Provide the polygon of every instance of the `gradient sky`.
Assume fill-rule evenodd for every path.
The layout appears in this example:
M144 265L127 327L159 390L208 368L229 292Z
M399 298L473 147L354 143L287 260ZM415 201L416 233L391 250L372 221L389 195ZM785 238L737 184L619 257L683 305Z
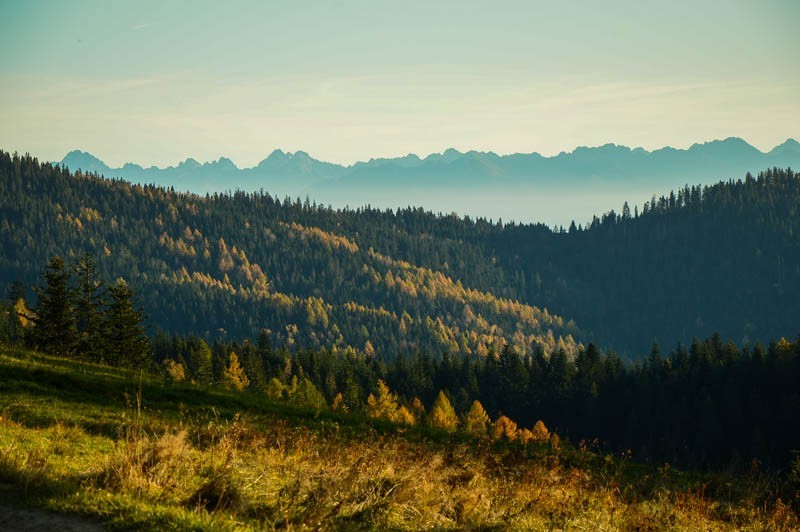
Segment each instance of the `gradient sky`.
M128 161L165 166L192 156L202 161L228 156L240 166L252 166L274 149L303 150L320 159L348 163L373 157L438 152L448 148L553 154L579 146L612 142L651 149L667 145L686 148L693 143L737 135L765 151L789 137L800 138L800 1L670 1L439 2L161 1L0 1L0 148L59 161L70 149L87 149L114 167Z

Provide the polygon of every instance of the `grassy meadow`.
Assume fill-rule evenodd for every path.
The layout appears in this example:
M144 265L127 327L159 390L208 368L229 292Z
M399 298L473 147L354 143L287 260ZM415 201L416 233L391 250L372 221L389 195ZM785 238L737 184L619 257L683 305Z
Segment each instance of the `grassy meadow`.
M111 528L163 530L333 529L352 530L482 529L563 530L791 530L800 527L786 482L755 467L747 474L699 474L679 471L665 464L660 467L637 464L628 455L610 455L589 444L527 444L477 439L466 435L398 425L353 414L309 410L246 393L168 382L163 378L0 347L0 503L6 507L24 507L80 515Z

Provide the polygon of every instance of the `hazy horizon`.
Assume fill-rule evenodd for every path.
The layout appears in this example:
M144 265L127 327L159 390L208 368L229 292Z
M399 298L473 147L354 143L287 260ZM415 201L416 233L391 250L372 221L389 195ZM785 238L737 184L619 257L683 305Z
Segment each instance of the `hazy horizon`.
M641 151L613 144L573 151L557 157L518 154L510 157L482 154L436 155L410 160L404 157L343 167L311 159L269 154L258 166L240 167L231 159L191 163L177 162L167 167L144 167L138 164L110 167L96 154L79 151L72 152L60 161L72 170L80 169L140 183L152 183L200 194L265 190L274 197L307 198L319 204L355 208L366 205L383 209L422 207L433 212L450 213L477 218L568 226L571 222L584 223L613 209L619 211L624 202L640 207L654 195L668 195L671 190L688 185L708 185L723 180L740 178L749 171L755 174L768 167L800 166L800 145L795 141L782 143L777 151L762 152L742 139L729 138L694 144L696 149L685 150L666 148L653 151Z
M651 150L665 146L685 148L696 142L733 136L743 138L762 151L800 134L800 44L791 23L800 16L800 4L786 1L752 2L679 2L656 6L621 0L608 3L565 6L549 2L507 2L490 6L456 2L387 4L350 2L334 6L324 2L269 5L248 1L231 7L209 2L67 2L7 3L0 7L0 45L8 52L0 57L0 146L55 161L74 148L86 149L114 167L133 160L144 166L169 166L188 157L209 161L224 156L247 168L276 148L289 152L304 150L318 159L346 165L362 160L441 152L444 148L511 153L539 152L544 156L609 142Z

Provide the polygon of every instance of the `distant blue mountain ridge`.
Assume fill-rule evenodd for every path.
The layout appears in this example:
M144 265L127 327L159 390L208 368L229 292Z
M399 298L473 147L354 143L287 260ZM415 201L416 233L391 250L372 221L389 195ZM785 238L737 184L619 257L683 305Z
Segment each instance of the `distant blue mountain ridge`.
M290 154L277 149L253 168L238 168L228 157L203 163L191 158L168 168L147 167L128 162L120 168L112 168L90 153L76 150L69 153L59 162L71 169L142 183L152 183L203 194L236 190L255 191L262 189L278 197L310 197L325 204L357 206L367 204L389 208L418 205L437 211L525 221L542 221L553 224L584 217L618 207L623 199L637 203L652 194L687 184L704 184L724 179L739 178L749 171L755 173L769 167L800 167L800 143L791 138L767 152L762 152L739 137L693 145L687 149L663 148L651 151L612 144L595 147L581 147L549 157L537 153L501 155L491 152L448 150L421 158L413 153L403 157L373 159L348 166L317 160L301 150Z

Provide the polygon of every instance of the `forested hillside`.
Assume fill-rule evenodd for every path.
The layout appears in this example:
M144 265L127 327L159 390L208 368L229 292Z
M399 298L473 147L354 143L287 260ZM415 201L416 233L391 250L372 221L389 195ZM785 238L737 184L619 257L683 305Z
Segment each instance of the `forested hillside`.
M621 213L610 212L585 227L555 233L529 226L507 228L496 239L496 252L507 271L521 272L527 282L521 289L524 298L574 319L603 345L639 356L646 353L654 338L669 345L678 340L685 342L717 332L742 344L798 334L800 310L800 175L788 170L773 169L761 173L757 178L747 174L743 180L731 181L708 187L686 187L665 197L654 198L641 208L624 206Z
M587 226L551 229L543 225L520 225L431 214L417 208L336 210L290 199L280 200L265 193L198 196L76 173L28 157L0 156L0 290L18 278L28 286L38 285L41 268L56 253L71 261L92 251L105 279L125 278L141 297L152 325L173 332L232 339L255 336L266 327L277 343L373 353L390 360L401 351L477 355L500 351L506 341L521 354L532 354L539 345L547 354L561 346L572 356L580 342L592 341L634 359L648 354L654 338L668 346L717 333L742 345L796 335L800 288L800 178L790 170L774 170L709 187L686 187L666 197L605 214Z
M140 295L153 326L167 331L200 334L208 338L245 338L269 329L275 343L356 351L389 359L403 351L484 355L509 343L522 353L532 353L537 345L547 353L559 347L573 354L576 349L576 325L546 311L511 299L503 271L481 255L480 234L501 228L428 215L412 209L399 215L374 211L340 212L298 202L281 202L264 193L203 197L78 174L25 157L12 157L4 152L0 158L0 224L2 231L0 278L6 286L18 278L30 287L38 284L41 267L55 254L74 261L88 251L98 258L99 274L108 279L124 278Z

